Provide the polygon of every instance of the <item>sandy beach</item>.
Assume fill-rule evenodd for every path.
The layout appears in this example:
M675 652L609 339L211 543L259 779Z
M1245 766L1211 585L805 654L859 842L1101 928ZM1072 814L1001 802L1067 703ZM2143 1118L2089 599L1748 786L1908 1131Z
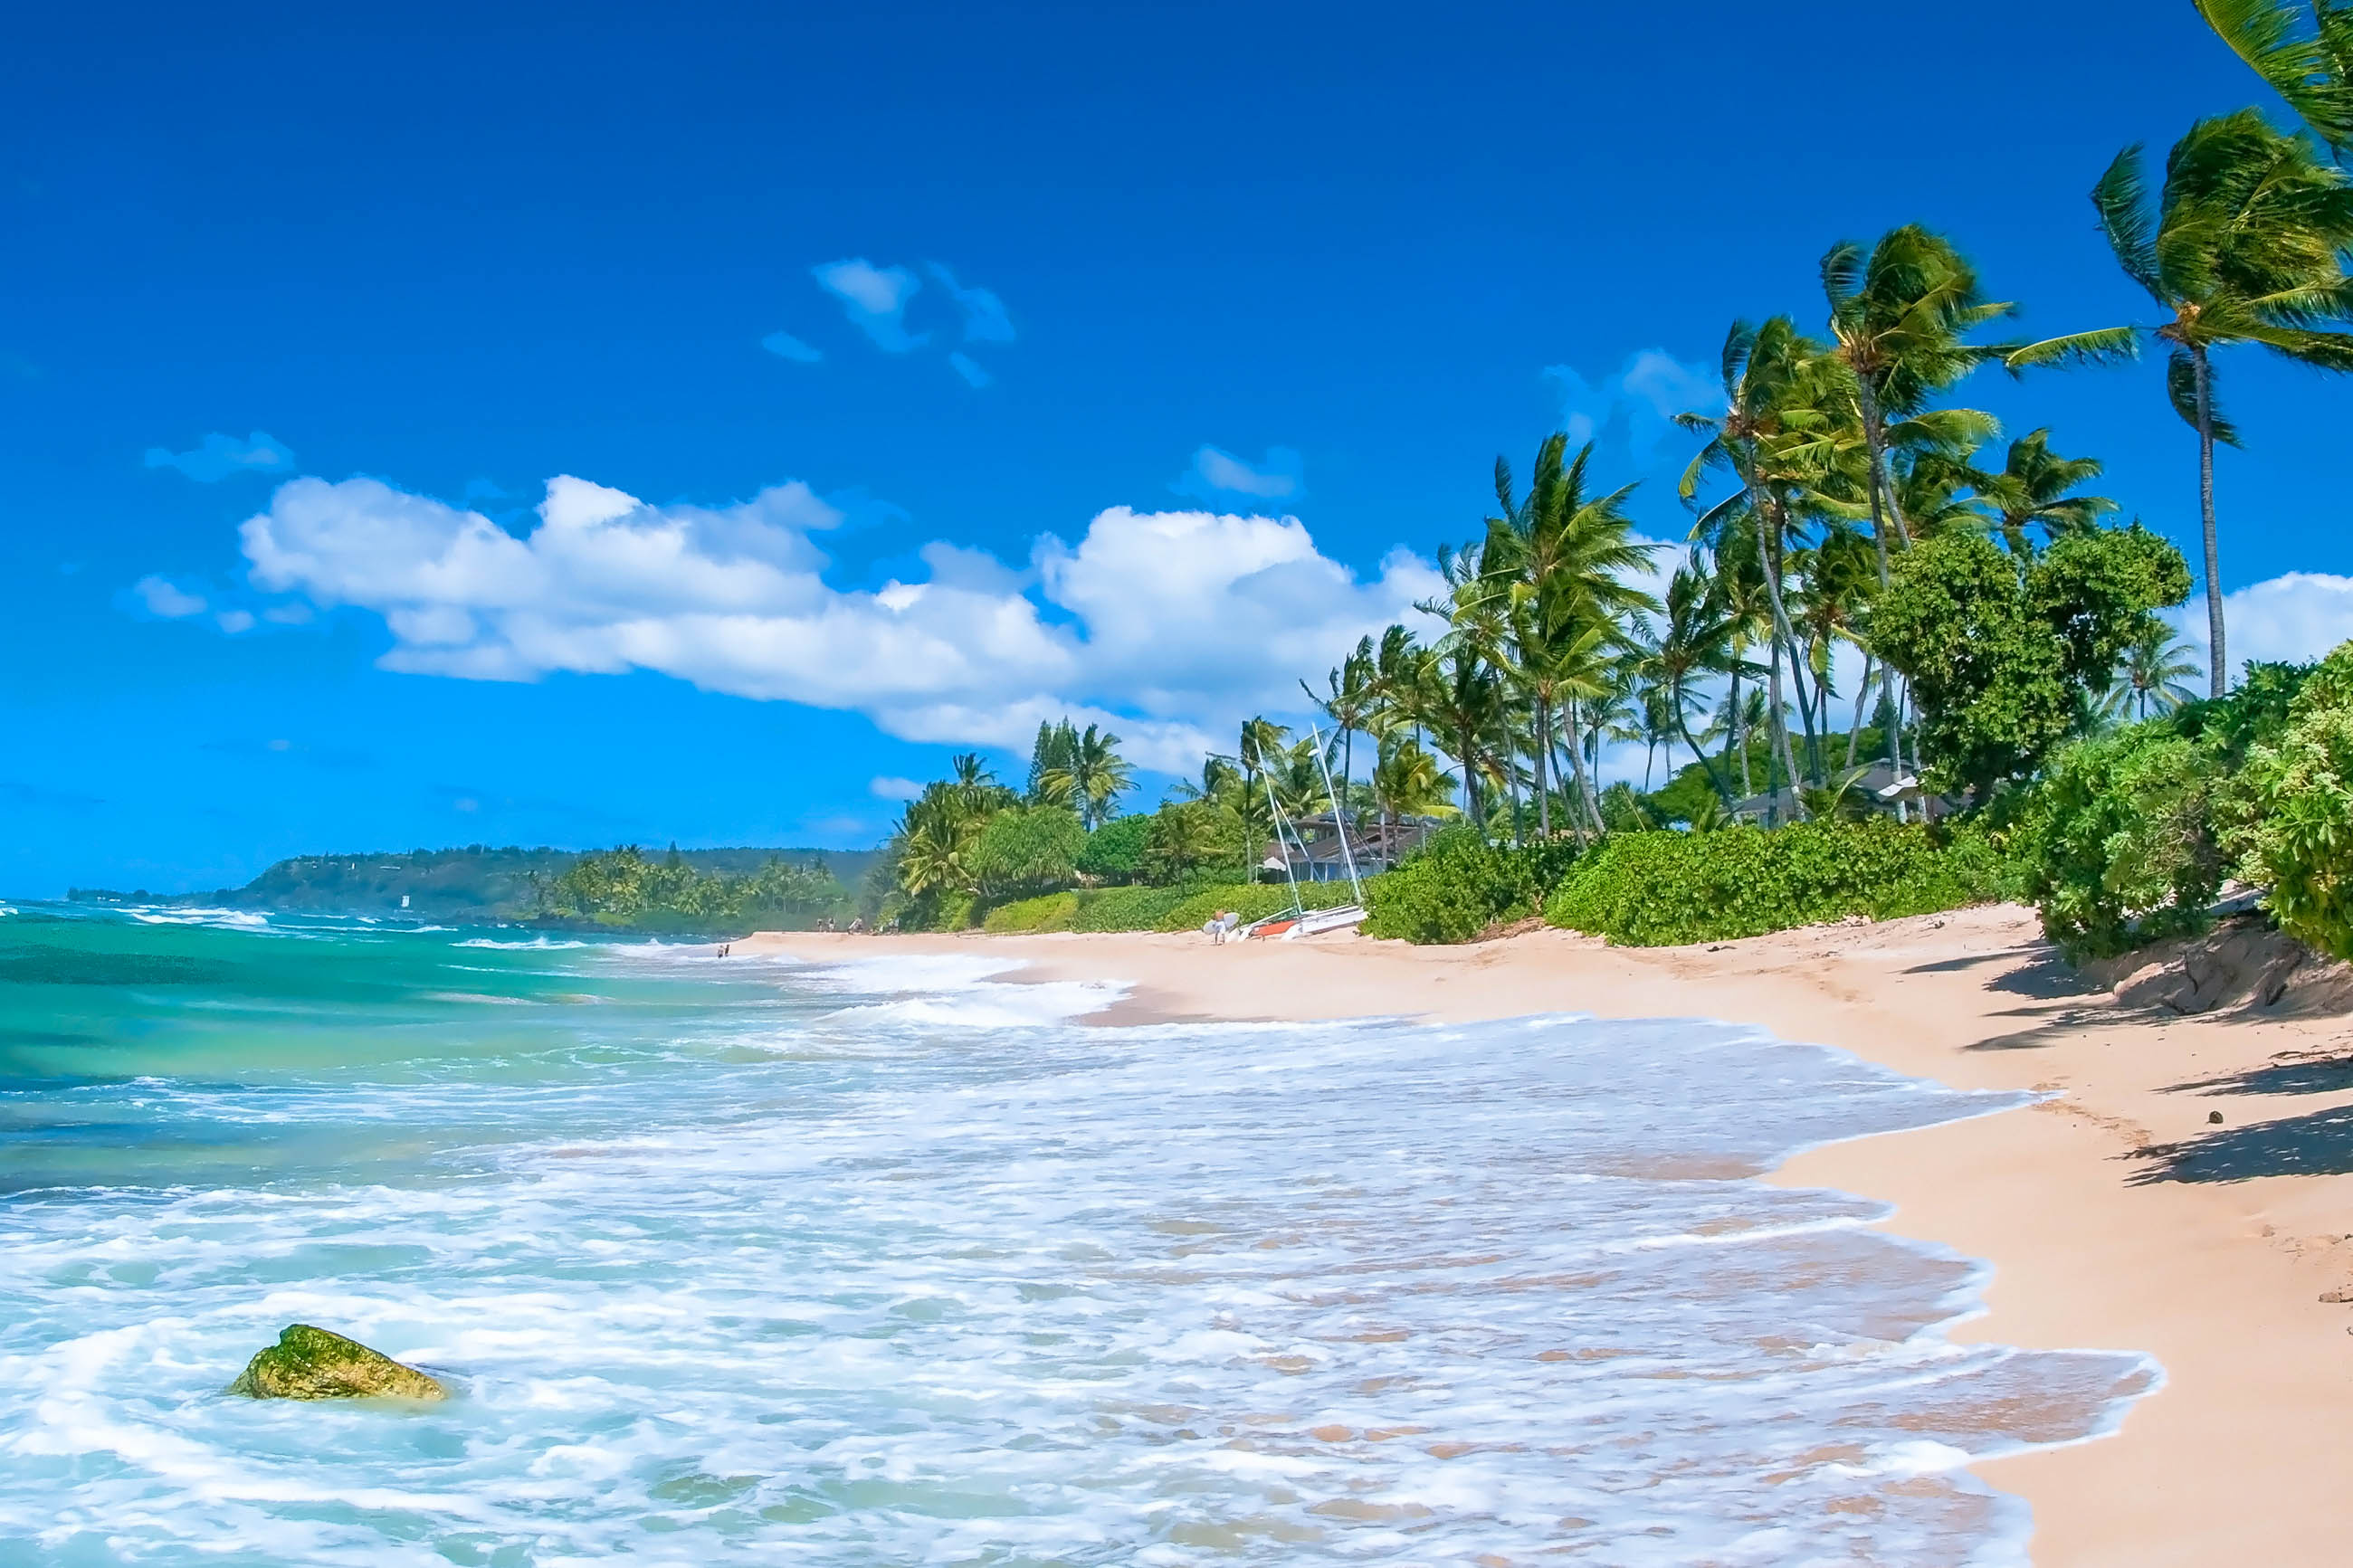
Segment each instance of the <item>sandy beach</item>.
M1202 935L860 936L765 933L735 946L825 960L887 952L999 952L1026 961L1021 979L1124 981L1132 989L1100 1022L1406 1016L1453 1022L1568 1010L1609 1017L1699 1016L1749 1023L1959 1088L2042 1090L2052 1098L2017 1111L1821 1148L1789 1163L1776 1181L1856 1192L1895 1205L1887 1227L1993 1262L1987 1312L1954 1334L2031 1347L2141 1350L2163 1362L2168 1384L2135 1405L2117 1436L1983 1464L1984 1478L2033 1505L2035 1562L2054 1565L2336 1564L2353 1538L2353 1502L2337 1467L2353 1445L2353 1306L2321 1300L2353 1289L2353 1018L2332 1005L2240 1004L2189 1016L2147 999L2148 983L2114 992L2058 962L2028 910L1995 906L1905 921L1817 928L1704 948L1628 950L1549 929L1456 948L1419 948L1347 936L1212 947Z

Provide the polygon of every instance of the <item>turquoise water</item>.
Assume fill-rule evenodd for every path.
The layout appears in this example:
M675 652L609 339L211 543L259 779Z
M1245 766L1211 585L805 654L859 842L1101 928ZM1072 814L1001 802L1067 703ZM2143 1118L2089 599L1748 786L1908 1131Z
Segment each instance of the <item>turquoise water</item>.
M1104 997L1080 986L1018 984L983 961L876 958L826 969L657 945L550 943L498 933L22 905L0 920L0 1564L1145 1563L2003 1563L2023 1562L2024 1510L1959 1468L1970 1457L2095 1435L2157 1376L2138 1356L1951 1346L1940 1328L1975 1307L1977 1266L1862 1228L1881 1211L1843 1194L1772 1190L1748 1179L1806 1143L1998 1108L1746 1029L1692 1022L1087 1027L1068 1021ZM317 1321L444 1374L459 1396L428 1410L248 1403L218 1391L287 1321Z

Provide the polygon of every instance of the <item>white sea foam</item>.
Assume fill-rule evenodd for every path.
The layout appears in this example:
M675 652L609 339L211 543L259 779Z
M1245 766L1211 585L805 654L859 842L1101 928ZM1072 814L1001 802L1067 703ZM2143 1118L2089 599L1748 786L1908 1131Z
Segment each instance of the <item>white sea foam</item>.
M271 923L267 915L258 911L197 908L131 908L124 910L133 921L146 924L195 925L257 931L269 931Z
M507 951L554 951L582 949L596 945L584 941L554 938L541 935L526 940L501 940L487 938L470 938L461 940L451 945L458 947Z
M1943 1327L1977 1308L1980 1266L1864 1228L1876 1205L1748 1180L1795 1146L2007 1104L1923 1088L1835 1055L1719 1026L1540 1019L1445 1029L1377 1024L1106 1029L1055 1025L1054 987L1006 983L997 961L862 961L800 979L799 1012L652 1013L634 951L568 961L627 981L630 1004L570 1023L484 1008L480 1029L590 1029L599 1070L582 1079L138 1087L160 1141L281 1140L310 1127L343 1140L344 1179L23 1194L0 1208L0 1563L313 1563L710 1562L1292 1564L1572 1559L1616 1564L2023 1564L2023 1511L1963 1469L1968 1458L2098 1432L2156 1373L2138 1356L1952 1344ZM256 1405L218 1395L238 1364L288 1321L318 1321L452 1377L463 1396L424 1413ZM756 992L777 973L725 966L667 972Z

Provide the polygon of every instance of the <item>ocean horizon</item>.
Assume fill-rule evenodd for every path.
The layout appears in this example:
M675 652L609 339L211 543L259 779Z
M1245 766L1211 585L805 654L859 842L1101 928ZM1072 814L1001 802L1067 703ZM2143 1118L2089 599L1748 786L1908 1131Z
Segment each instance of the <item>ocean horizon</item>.
M21 903L0 921L0 1563L567 1564L607 1561L952 1564L1524 1563L1556 1555L1613 1564L2022 1564L2031 1519L1966 1468L1976 1458L2100 1436L2162 1373L2140 1354L1952 1343L1946 1330L1981 1310L1982 1264L1873 1229L1883 1205L1757 1180L1803 1147L2000 1110L2026 1096L1955 1091L1747 1026L1709 1021L1085 1025L1116 986L1018 983L1013 960L888 954L826 965L690 946L321 918ZM245 1401L223 1389L290 1321L332 1328L444 1378L456 1397L432 1408Z

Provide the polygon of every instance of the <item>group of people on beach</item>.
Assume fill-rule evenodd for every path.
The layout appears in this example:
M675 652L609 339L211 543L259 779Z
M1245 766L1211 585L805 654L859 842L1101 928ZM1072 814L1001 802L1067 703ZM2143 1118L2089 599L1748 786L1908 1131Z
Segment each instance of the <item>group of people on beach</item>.
M813 928L816 931L831 933L843 931L845 928L839 927L833 916L820 916ZM867 932L868 927L862 917L853 916L846 930L847 934L863 934Z

